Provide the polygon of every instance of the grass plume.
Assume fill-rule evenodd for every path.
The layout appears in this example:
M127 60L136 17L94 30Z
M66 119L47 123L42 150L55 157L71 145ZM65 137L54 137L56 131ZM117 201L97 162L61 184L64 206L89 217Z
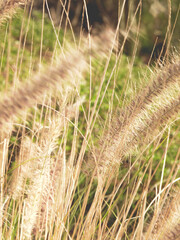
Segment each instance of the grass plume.
M23 84L14 92L12 91L9 96L4 97L0 104L0 116L1 114L0 126L2 126L4 122L8 122L10 118L18 115L21 111L33 106L36 101L41 97L42 97L45 92L56 86L60 85L67 84L68 78L72 77L73 73L77 74L79 65L83 71L86 67L85 60L82 53L76 51L65 58L61 58L60 63L55 67L51 67L43 73L38 76L34 76L34 79L29 83Z
M154 240L162 240L160 239L169 240L174 240L179 239L180 233L180 193L178 192L172 196L167 199L164 207L162 207L162 210L158 213L158 217L156 222L154 225L152 232L149 237L145 235L145 239Z
M28 3L30 1L28 0L1 0L0 5L0 24L6 19L10 17L16 10L19 7Z
M100 143L101 149L95 149L94 155L96 158L97 170L108 173L109 169L114 166L119 166L121 160L136 148L136 146L146 143L156 134L160 127L168 123L169 118L170 119L179 112L180 88L180 61L178 57L174 62L165 65L153 76L154 78L148 86L142 90L126 108L118 110L118 111L113 118L111 126L109 130L107 130L102 138L102 142Z

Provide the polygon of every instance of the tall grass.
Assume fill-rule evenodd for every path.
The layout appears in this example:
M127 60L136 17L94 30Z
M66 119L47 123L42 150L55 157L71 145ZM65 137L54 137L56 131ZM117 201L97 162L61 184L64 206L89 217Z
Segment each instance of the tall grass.
M125 0L121 6L117 27L114 31L106 27L91 33L89 24L89 34L84 34L81 27L80 37L75 37L68 15L69 7L66 9L62 2L62 18L58 27L54 25L48 3L45 1L51 21L47 20L44 6L42 15L34 13L34 23L31 19L32 4L28 12L17 11L17 18L12 19L6 24L5 18L12 16L12 11L25 1L3 1L0 6L0 19L4 33L4 42L1 47L1 63L2 95L0 103L0 125L1 129L0 160L1 171L0 222L0 239L146 239L179 239L180 234L179 171L180 150L179 146L180 74L180 58L178 52L170 53L170 44L173 33L170 26L171 14L171 1L169 1L169 21L163 47L165 52L163 57L162 50L154 66L150 66L151 56L148 66L138 63L136 56L140 31L142 4L140 0L134 14L129 16L123 40L119 43L118 35L124 11ZM124 46L136 28L131 58L124 55ZM13 32L13 21L20 22L18 34ZM65 29L61 32L63 13L66 19L65 28L69 25L71 30ZM48 33L44 29L52 31L52 41L48 42L46 37ZM41 17L41 29L36 28L36 19ZM84 15L88 22L86 1L84 1ZM12 42L18 46L15 52ZM137 80L139 73L142 80ZM53 44L53 51L49 48ZM22 20L16 20L21 16Z

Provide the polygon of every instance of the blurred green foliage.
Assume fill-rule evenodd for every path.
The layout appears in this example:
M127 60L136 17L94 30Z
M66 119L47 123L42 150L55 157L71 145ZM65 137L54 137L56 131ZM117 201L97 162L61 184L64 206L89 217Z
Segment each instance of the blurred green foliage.
M148 1L143 1L141 26L140 35L140 54L143 54L150 55L153 49L156 39L157 41L155 51L155 53L156 57L157 57L161 50L167 31L167 29L169 29L169 33L167 36L167 41L172 37L171 41L171 45L177 47L179 47L180 28L180 24L179 7L180 7L179 0L170 1L172 5L168 5L169 1L165 0L146 0ZM165 47L167 46L167 42L166 41ZM170 20L170 24L168 28L168 25Z

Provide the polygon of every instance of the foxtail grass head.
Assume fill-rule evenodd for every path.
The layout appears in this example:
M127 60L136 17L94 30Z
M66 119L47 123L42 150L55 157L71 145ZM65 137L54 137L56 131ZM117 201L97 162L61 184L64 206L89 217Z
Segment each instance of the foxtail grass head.
M180 58L176 56L171 63L167 63L160 67L153 76L153 78L147 86L141 90L137 96L132 100L128 106L115 113L111 123L110 128L106 130L103 136L100 140L98 146L91 155L89 164L94 170L95 166L100 175L107 176L109 171L117 169L123 158L133 151L136 147L143 146L151 140L159 131L161 127L169 123L169 121L179 113L180 107ZM92 163L93 160L96 163Z

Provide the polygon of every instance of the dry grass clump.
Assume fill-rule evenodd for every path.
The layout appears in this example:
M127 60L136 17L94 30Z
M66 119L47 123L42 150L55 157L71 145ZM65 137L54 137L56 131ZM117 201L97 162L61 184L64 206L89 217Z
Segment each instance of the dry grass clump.
M0 239L87 239L134 239L141 240L178 239L180 226L180 211L179 192L169 199L168 195L171 191L172 186L176 184L178 191L180 150L179 145L169 172L165 174L168 151L177 139L178 129L171 136L170 129L172 120L177 120L180 108L180 59L178 54L170 60L166 59L156 68L149 79L147 86L142 88L128 104L115 111L113 105L116 84L115 77L118 72L118 66L122 59L123 48L133 24L137 12L141 10L141 1L137 7L135 15L130 20L121 48L117 49L116 45L119 27L125 2L124 0L115 35L111 29L102 29L102 33L94 35L89 34L87 38L81 36L78 48L76 42L74 48L68 46L68 51L65 43L61 46L57 38L61 53L55 47L53 57L57 54L58 61L52 60L50 65L36 73L25 83L17 83L16 89L6 89L6 95L0 100L0 121L1 133L0 156L1 181L0 190ZM98 118L100 109L113 76L114 76L114 85L109 106L109 114L102 135L98 141L93 139L93 130ZM92 87L93 75L92 61L97 57L106 61L104 71L97 85L97 94L93 100L94 95ZM11 14L11 8L20 5L23 1L3 1L0 10L0 20ZM84 103L81 94L81 81L84 72L89 74L89 100ZM108 80L105 78L112 54L116 54L114 66ZM132 61L129 66L131 76L138 41L136 38ZM161 156L156 159L156 151L162 146ZM133 157L132 153L137 149L141 150ZM85 165L88 174L84 176L83 169ZM160 179L156 180L156 174L159 170ZM127 159L127 168L122 162ZM64 9L68 21L68 13ZM164 133L165 139L161 141Z

